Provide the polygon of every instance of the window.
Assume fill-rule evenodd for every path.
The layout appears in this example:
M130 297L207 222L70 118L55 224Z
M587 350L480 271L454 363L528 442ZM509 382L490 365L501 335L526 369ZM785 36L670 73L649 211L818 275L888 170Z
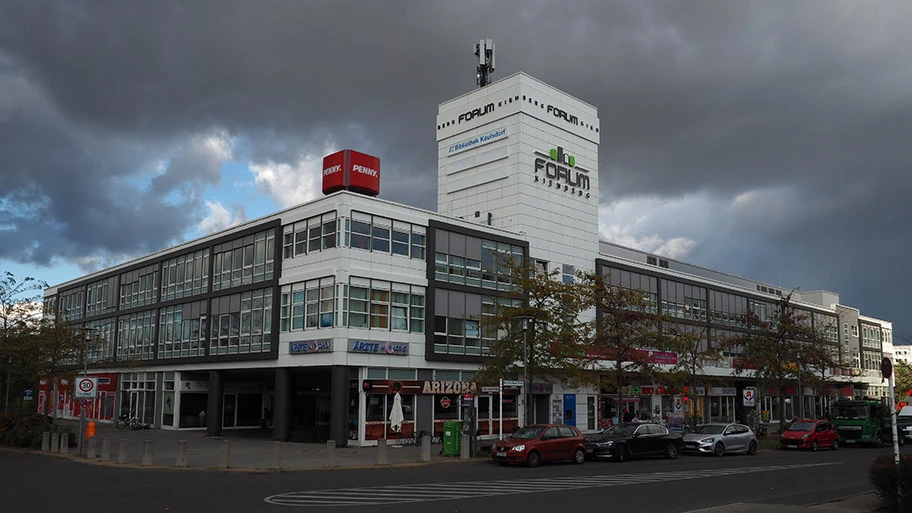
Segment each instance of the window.
M212 290L216 291L273 279L275 244L275 229L270 229L233 241L217 245L213 249L214 257L212 283ZM296 232L295 237L295 249L299 244ZM163 285L163 298L165 289Z
M524 253L524 247L471 238L475 244L481 243L481 259L468 257L461 249L451 254L442 252L435 252L435 279L439 281L498 290L511 291L516 287L507 271L509 261L519 264L523 261ZM449 237L449 232L441 230L437 232L437 237ZM477 257L477 245L475 251Z
M212 300L212 324L209 342L209 355L241 354L267 352L271 349L272 331L272 307L273 291L271 287L218 298Z
M746 297L724 292L712 290L710 293L710 307L711 320L713 323L728 326L743 326L744 315L747 310L748 301Z
M205 249L167 260L162 263L161 301L166 301L200 294L208 291L209 283L209 250Z
M64 320L69 321L83 318L85 295L85 287L73 290L62 292L58 295L58 313Z
M657 306L658 278L635 272L624 270L617 268L605 267L601 270L607 278L611 285L620 287L626 289L636 290L643 293L643 302L647 312L654 313L657 311Z
M349 327L413 332L414 333L424 333L425 301L425 289L421 287L375 280L352 278L351 284L344 287L343 310L343 323Z
M115 287L114 278L97 281L88 285L86 289L86 308L85 315L88 317L116 311L117 307L115 304L108 304L108 295L109 281L112 288Z
M162 308L159 312L159 324L157 349L159 358L179 358L201 356L205 356L205 336L207 332L206 319L207 300Z
M706 321L707 311L706 288L662 279L662 313L674 317L702 321Z
M360 212L352 212L351 219L345 219L345 244L352 248L403 256L421 260L425 260L426 229L421 226Z
M562 272L561 274L562 282L566 284L573 284L575 275L575 270L574 266L566 264L562 264Z
M284 332L304 329L306 330L331 327L335 326L335 282L333 276L284 286L281 295L280 320L280 330Z
M153 358L153 330L156 311L152 310L118 317L117 361L149 360Z
M851 328L852 333L852 337L858 337L858 326L856 325L852 325Z

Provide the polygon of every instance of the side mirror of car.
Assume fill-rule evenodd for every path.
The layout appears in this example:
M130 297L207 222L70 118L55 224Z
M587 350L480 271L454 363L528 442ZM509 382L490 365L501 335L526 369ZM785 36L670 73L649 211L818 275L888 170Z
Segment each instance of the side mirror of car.
M636 432L632 434L632 438L637 438L641 435L637 432Z

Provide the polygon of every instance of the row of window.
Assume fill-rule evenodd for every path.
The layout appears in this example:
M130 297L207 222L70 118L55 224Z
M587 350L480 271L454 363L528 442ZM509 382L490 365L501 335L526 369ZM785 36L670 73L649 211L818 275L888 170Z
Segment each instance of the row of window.
M353 280L350 284L344 286L343 297L343 324L350 327L423 333L425 328L425 287L403 285L377 280Z
M86 288L86 304L85 315L88 317L116 311L116 305L108 305L108 295L109 279L103 279L89 284Z
M121 309L129 309L143 306L147 306L158 302L158 290L159 272L157 268L147 273L140 275L134 280L130 281L126 281L125 275L121 275L120 296L119 304Z
M209 355L240 354L267 352L271 349L272 317L272 287L220 298L221 306L217 306L214 300L212 306L212 325L209 347Z
M280 322L280 331L284 332L307 329L330 328L335 326L336 297L335 292L335 281L333 277L327 277L283 287L281 297Z
M205 311L205 301L200 301L191 304L177 305L161 309L159 317L158 358L173 358L205 356L205 335L207 331L207 317Z
M290 258L337 247L338 235L338 225L335 211L325 214L316 216L296 223L286 228L292 230L283 236L283 258Z
M435 281L445 282L496 290L510 291L516 288L510 275L509 269L510 265L521 266L523 259L524 251L522 247L513 245L484 240L482 244L480 258L473 258L438 251L435 255Z
M376 252L393 254L420 260L424 260L426 251L426 229L422 226L364 213L352 212L352 218L345 220L345 243L348 247Z

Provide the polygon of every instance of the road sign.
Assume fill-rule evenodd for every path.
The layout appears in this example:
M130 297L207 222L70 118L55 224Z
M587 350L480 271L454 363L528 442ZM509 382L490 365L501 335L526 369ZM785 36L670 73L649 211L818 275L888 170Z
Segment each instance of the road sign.
M884 379L888 379L892 374L893 367L890 358L884 357L881 362L881 367L882 375Z
M757 391L756 387L745 387L742 392L743 406L748 407L756 407L756 397Z
M80 403L80 405L83 410L87 408L88 408L88 403L89 405L88 399L82 399Z
M499 387L497 386L482 386L481 389L482 393L494 393L499 391Z
M23 400L25 401L29 401L33 400L33 391L30 389L26 389L23 394Z
M96 397L97 387L97 378L93 377L78 377L75 381L75 392L74 397L78 399L86 398L89 399Z
M504 380L503 383L504 386L515 387L522 387L524 384L524 382L520 380Z

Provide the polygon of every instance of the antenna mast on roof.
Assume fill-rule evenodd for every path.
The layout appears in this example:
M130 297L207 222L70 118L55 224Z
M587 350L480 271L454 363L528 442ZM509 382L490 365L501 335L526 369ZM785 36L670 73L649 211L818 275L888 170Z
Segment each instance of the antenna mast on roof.
M478 62L476 80L478 86L483 87L489 83L489 74L493 73L495 69L494 64L494 45L491 39L483 39L474 45L474 53L478 58Z

